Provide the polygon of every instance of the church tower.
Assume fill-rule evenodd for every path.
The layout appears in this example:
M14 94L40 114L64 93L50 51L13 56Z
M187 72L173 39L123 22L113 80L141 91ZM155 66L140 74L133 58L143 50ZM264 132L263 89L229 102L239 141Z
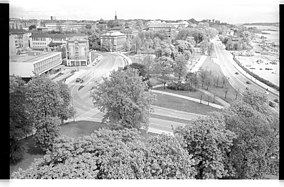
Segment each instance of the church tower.
M115 10L115 20L117 20L117 14Z

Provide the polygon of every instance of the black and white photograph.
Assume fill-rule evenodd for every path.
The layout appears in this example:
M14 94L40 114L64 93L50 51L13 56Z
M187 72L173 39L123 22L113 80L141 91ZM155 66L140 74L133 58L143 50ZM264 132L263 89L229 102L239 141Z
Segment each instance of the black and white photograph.
M167 0L80 0L75 1L61 0L9 0L2 3L9 3L9 111L10 179L110 179L182 179L177 181L214 180L268 180L272 182L279 180L279 62L279 0L240 0L236 1L222 0L177 0L173 1Z

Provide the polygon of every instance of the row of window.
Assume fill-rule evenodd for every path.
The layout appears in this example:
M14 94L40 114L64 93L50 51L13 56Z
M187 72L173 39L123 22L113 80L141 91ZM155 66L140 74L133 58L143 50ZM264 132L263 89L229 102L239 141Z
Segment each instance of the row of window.
M39 73L44 71L53 66L57 64L60 64L61 63L60 58L60 56L55 56L57 57L53 57L49 59L47 59L38 63L34 64L34 66L35 72Z
M46 42L32 42L33 47L34 46L38 45L42 46L46 46Z

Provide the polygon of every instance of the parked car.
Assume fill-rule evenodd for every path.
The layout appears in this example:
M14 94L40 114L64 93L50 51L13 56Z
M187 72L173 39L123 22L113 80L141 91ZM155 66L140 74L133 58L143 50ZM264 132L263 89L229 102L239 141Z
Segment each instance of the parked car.
M252 84L248 81L246 81L246 84Z
M240 73L236 72L234 73L237 75Z

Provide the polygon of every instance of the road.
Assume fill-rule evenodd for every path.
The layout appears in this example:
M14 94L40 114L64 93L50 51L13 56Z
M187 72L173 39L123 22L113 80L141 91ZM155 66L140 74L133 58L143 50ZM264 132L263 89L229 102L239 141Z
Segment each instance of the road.
M92 100L90 96L90 91L96 82L102 80L102 77L105 77L109 75L110 71L114 70L125 65L125 60L124 62L123 57L116 54L108 53L100 53L102 57L101 61L94 66L87 69L79 76L85 81L82 83L76 83L75 80L68 83L71 90L71 94L73 99L72 102L73 105L76 110L76 114L74 118L69 120L87 120L100 121L104 115L98 109L94 107ZM169 109L161 107L153 106L154 112L152 113L158 115L173 118L177 118L185 120L190 121L199 117L202 115ZM178 122L167 120L150 117L149 131L155 132L159 132L172 133L172 127L180 126L184 124Z
M221 42L216 41L212 41L214 45L214 49L216 54L216 58L212 58L215 63L219 64L221 68L224 75L229 78L230 85L231 84L235 89L239 89L239 90L242 94L246 89L247 88L259 91L259 92L266 93L266 88L264 88L255 83L249 79L233 65L235 64L232 54L228 51L224 49L224 47L221 43ZM279 99L279 96L271 92L267 95L269 100ZM247 81L251 82L249 83L251 84L246 84ZM238 72L238 74L234 73Z

